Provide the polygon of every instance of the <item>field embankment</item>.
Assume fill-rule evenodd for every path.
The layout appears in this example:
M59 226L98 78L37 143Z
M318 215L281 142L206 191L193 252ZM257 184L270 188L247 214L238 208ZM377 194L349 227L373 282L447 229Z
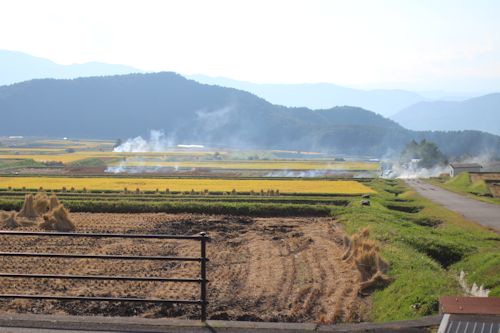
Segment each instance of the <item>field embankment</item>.
M494 182L490 182L487 177L481 177L480 174L473 174L466 172L464 172L452 178L446 177L433 178L428 180L428 182L434 185L439 186L445 189L456 193L465 195L481 201L500 205L500 198L496 192L500 180ZM500 173L492 173L489 179L494 180L500 177Z
M338 219L345 225L348 232L353 233L365 227L371 229L372 237L380 243L382 256L387 260L390 266L388 273L394 280L388 287L373 294L373 305L372 320L383 321L414 318L438 312L438 299L440 295L461 295L465 293L459 286L458 279L461 270L465 271L467 280L470 285L474 282L491 290L490 295L500 296L500 254L498 250L500 239L498 235L476 224L466 220L461 216L427 200L418 195L399 180L375 180L370 185L379 193L374 196L370 207L353 205L338 214Z

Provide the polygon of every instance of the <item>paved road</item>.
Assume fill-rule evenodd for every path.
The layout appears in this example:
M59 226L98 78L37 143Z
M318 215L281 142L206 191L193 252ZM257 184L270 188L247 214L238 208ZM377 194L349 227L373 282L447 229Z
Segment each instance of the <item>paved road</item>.
M462 215L467 219L478 223L484 226L492 229L500 233L500 205L491 204L483 202L457 194L433 185L427 183L417 179L406 180L406 183L417 191L421 195L445 207Z

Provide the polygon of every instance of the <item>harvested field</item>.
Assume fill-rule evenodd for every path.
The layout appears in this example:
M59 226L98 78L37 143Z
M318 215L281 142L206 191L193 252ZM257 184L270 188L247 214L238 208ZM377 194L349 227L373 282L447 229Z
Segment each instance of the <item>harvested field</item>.
M360 296L361 275L354 262L342 259L345 249L345 235L340 225L330 218L259 218L182 214L102 214L74 213L70 216L80 232L193 234L206 230L213 240L208 244L209 312L209 319L310 322L353 322L362 320L368 311L367 301ZM169 255L199 256L199 242L124 239L45 238L2 236L0 240L0 251L77 253L94 254ZM197 298L199 285L150 282L87 281L39 279L35 280L1 278L0 293L40 294L166 298ZM99 261L94 259L16 258L0 257L0 266L3 272L140 276L193 277L199 272L198 264L170 262ZM164 306L120 303L1 300L0 311L89 315L138 315L146 317L173 316L183 318L199 318L198 307L168 305ZM27 226L17 230L29 230Z

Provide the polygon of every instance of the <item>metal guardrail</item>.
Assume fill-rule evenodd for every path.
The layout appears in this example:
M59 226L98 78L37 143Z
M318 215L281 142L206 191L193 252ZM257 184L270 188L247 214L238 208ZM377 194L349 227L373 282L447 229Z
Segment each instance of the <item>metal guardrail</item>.
M129 234L85 233L43 232L0 231L0 236L34 237L62 237L113 238L156 239L175 240L191 240L200 242L200 257L151 256L104 255L73 254L55 253L0 252L0 256L11 257L67 258L72 259L128 260L150 260L200 262L200 273L199 278L174 278L152 277L110 276L86 275L31 274L0 272L0 278L21 278L38 279L42 278L65 279L90 280L133 281L150 281L180 283L200 283L200 298L196 300L131 298L125 297L94 297L72 296L33 295L11 294L0 294L0 298L56 300L77 301L135 302L170 304L195 304L201 307L201 321L207 321L207 290L206 265L208 261L206 254L206 244L209 238L204 232L194 236L182 235Z

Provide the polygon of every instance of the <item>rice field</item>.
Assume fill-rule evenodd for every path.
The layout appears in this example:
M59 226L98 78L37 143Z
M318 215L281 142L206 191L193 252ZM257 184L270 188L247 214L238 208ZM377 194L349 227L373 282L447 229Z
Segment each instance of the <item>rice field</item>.
M178 151L155 153L123 153L88 151L79 151L72 153L66 153L61 150L59 154L57 150L48 150L45 148L34 154L31 152L34 152L33 148L24 148L20 149L0 149L0 159L32 159L38 162L44 162L55 161L65 163L70 163L89 158L120 158L125 159L129 157L140 158L148 158L167 159L172 157L195 156L205 156L213 155L215 152L208 152Z
M110 164L115 165L135 167L140 166L148 166L182 168L199 168L249 170L359 170L374 171L379 170L379 164L372 162L359 162L355 161L341 162L326 160L272 160L250 161L232 160L214 161L194 161L190 160L172 161L172 159L181 158L189 158L193 159L212 156L215 152L204 151L202 152L184 151L177 151L157 153L120 153L88 151L83 151L71 153L67 153L60 151L47 149L42 152L33 154L33 148L16 149L17 155L4 149L0 149L0 159L31 159L38 162L60 162L67 164L90 158L105 159L121 159L122 161Z
M228 169L252 170L359 170L374 171L379 169L379 163L361 162L343 162L321 161L294 161L284 160L278 161L274 160L268 161L182 161L178 162L174 161L154 161L144 160L140 161L128 160L123 162L112 164L123 166L148 166L169 167L192 168Z
M230 192L234 189L239 192L246 192L272 189L285 193L310 193L333 194L354 194L375 193L372 189L357 181L351 181L337 180L333 181L323 180L291 179L206 179L184 178L175 179L165 178L130 178L108 177L81 178L75 177L0 177L0 188L41 188L48 190L57 190L64 187L69 188L92 190L122 190L126 188L130 190L154 190L159 189L163 191L167 188L171 191L202 191L206 189L210 191Z

